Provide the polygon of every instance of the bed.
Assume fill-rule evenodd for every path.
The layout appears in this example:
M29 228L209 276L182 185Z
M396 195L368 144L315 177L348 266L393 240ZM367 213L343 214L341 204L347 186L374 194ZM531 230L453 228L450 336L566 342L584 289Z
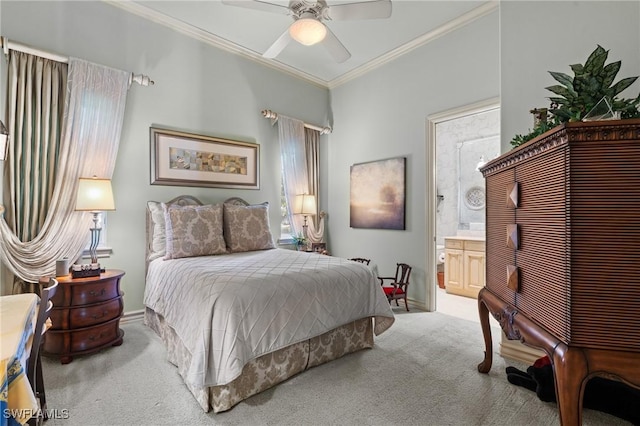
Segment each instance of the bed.
M269 229L268 204L250 205L240 198L231 198L220 204L204 205L192 196L180 196L166 203L148 202L147 214L146 277L144 300L146 324L158 334L166 346L168 360L176 366L185 383L204 411L223 412L242 401L312 367L334 360L350 353L374 347L373 337L387 330L394 322L393 314L371 266L341 258L276 248Z

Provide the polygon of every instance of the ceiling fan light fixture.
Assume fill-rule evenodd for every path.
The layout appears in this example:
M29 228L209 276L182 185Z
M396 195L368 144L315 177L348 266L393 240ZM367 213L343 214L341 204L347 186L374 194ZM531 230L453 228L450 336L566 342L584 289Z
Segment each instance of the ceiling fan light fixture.
M303 45L310 46L321 42L326 37L327 30L324 24L317 19L309 18L300 18L291 25L289 29L289 33L292 38Z

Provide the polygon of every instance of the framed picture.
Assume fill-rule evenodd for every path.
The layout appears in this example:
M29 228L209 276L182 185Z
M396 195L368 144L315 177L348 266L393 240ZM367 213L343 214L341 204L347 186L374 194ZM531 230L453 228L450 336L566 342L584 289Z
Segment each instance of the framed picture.
M394 158L352 165L350 171L350 227L355 228L367 228L405 230L405 173L406 157Z
M326 249L326 243L312 243L311 251L314 252L319 252L321 253L325 251Z
M150 127L151 155L151 185L191 186L245 189L259 189L259 163L260 153L258 144L231 140L163 129Z

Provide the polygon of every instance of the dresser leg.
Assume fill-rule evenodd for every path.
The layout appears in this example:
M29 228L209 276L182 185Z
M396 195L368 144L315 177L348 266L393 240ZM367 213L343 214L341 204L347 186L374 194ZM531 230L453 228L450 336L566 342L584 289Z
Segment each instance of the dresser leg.
M73 357L69 356L63 356L59 358L61 359L60 360L61 364L67 364L73 361Z
M564 426L577 426L582 424L581 418L582 410L582 400L587 379L588 371L588 365L585 357L583 353L580 349L568 348L564 345L559 345L554 352L553 357L553 363L556 388L556 393L561 424Z
M492 364L492 341L491 330L489 322L489 311L485 301L484 302L483 295L484 290L483 288L478 296L478 306L480 322L483 333L485 345L484 359L477 367L479 372L483 373L487 373L490 371Z

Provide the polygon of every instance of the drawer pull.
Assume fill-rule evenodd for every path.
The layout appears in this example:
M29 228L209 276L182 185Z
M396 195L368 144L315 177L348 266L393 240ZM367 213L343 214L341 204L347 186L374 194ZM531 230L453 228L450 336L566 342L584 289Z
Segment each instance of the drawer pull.
M105 288L104 288L100 290L100 292L95 291L93 290L89 292L90 295L94 297L97 296L101 296L105 294L106 290Z
M92 318L97 320L98 319L105 317L108 313L106 310L102 312L102 315L100 315L96 314L92 315Z
M103 338L108 335L108 332L103 332L98 335L99 336L92 335L88 337L88 340L95 341Z

